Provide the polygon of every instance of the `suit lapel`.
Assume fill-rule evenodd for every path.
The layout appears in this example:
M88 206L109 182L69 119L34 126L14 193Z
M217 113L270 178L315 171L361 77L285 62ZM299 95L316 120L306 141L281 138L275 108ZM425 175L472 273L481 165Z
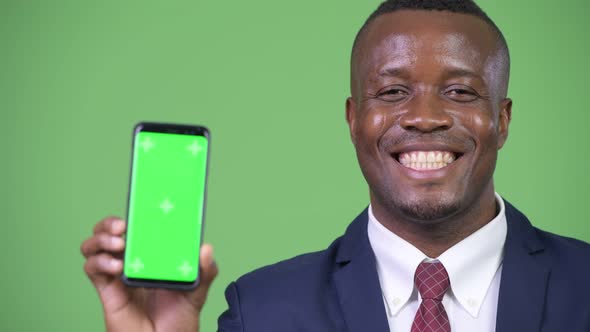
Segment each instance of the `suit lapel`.
M342 239L336 258L336 266L333 279L344 318L350 332L388 332L389 328L378 277L374 255L367 236L367 210L364 210L348 228Z
M534 229L526 217L506 201L506 214L508 225L508 232L506 240L498 304L496 331L501 332L517 331L521 332L532 331L540 331L544 312L546 291L550 275L550 264L548 255L545 250Z

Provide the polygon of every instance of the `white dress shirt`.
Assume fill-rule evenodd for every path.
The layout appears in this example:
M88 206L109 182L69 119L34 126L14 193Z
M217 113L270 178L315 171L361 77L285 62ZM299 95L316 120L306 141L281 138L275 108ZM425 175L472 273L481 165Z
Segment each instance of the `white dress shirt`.
M496 200L500 210L497 216L483 227L452 247L436 258L429 258L418 249L383 226L375 217L370 205L368 211L368 237L376 258L377 270L389 324L390 332L409 332L421 301L419 293L414 285L414 274L421 261L438 260L445 266L450 279L450 287L442 301L450 321L451 331L456 332L495 332L499 287L502 267L503 251L507 230L504 201L496 192Z

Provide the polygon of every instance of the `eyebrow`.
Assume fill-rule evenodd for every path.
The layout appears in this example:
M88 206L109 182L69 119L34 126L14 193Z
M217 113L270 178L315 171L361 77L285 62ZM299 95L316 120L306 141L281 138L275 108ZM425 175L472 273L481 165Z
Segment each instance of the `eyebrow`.
M453 68L445 73L446 78L447 77L469 77L477 79L482 79L482 77L476 73L472 71L467 69L457 68Z
M399 67L387 67L380 70L379 70L378 74L381 78L383 76L390 77L405 77L409 76L407 70L404 69Z
M468 69L460 68L452 68L447 70L443 73L445 78L460 77L468 77L476 79L483 79L483 77L472 71ZM402 67L395 67L386 67L378 71L378 76L383 77L399 77L406 78L410 76L410 75L406 69Z

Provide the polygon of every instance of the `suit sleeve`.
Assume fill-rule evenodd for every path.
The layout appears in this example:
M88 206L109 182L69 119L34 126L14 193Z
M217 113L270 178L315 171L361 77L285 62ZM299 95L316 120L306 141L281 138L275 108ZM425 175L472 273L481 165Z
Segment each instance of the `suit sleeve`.
M219 316L218 323L218 332L242 332L244 331L242 322L242 318L240 306L238 289L236 283L232 281L226 289L225 294L226 300L228 304L228 309Z

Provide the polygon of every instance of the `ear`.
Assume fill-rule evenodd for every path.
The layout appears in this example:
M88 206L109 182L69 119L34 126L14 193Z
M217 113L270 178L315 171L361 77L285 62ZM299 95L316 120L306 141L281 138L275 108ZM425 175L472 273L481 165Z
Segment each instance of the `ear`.
M507 140L508 136L509 128L512 116L512 100L506 97L501 103L501 108L499 113L498 132L499 137L498 142L498 150L502 148Z
M356 113L357 107L355 102L353 98L349 96L346 100L346 107L345 105L346 110L345 114L347 123L348 123L351 139L353 144L356 145Z

